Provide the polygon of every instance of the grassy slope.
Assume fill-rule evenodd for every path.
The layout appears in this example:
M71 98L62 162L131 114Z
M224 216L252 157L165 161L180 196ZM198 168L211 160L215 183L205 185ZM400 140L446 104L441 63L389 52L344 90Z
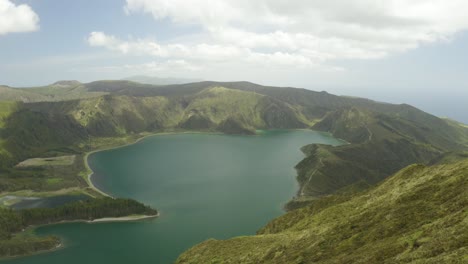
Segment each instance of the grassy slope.
M2 135L2 130L4 129L5 123L8 118L16 109L17 104L16 102L2 101L4 102L0 102L0 137L1 135L0 139L0 156L5 157L5 158L11 156L9 152L5 149L5 140ZM5 166L4 160L0 160L0 168L4 166Z
M22 101L26 102L37 101L45 100L46 96L38 94L33 93L26 90L20 89L16 89L5 86L0 86L0 94L2 101Z
M468 260L468 192L468 159L456 162L428 167L421 165L412 165L400 171L377 186L367 191L354 195L336 195L323 198L304 208L292 211L272 221L254 236L234 238L225 241L209 240L194 247L180 256L177 263L401 263L461 263Z
M407 120L373 112L366 109L351 107L342 109L328 113L324 119L315 125L314 129L330 132L337 137L346 139L350 144L337 147L314 145L303 148L306 158L297 165L298 179L302 186L300 196L318 196L328 194L350 185L365 187L376 183L406 166L415 163L426 163L445 152L449 150L462 150L467 148L463 144L468 135L468 131L458 126L450 135L456 140L451 140L432 128L428 129L415 122L411 122Z
M263 96L257 94L228 89L223 87L213 87L202 91L193 96L193 99L187 107L185 111L189 114L200 114L208 117L213 122L218 124L225 120L229 116L240 120L244 120L254 127L261 127L266 125L261 118L260 114L255 107L262 98Z

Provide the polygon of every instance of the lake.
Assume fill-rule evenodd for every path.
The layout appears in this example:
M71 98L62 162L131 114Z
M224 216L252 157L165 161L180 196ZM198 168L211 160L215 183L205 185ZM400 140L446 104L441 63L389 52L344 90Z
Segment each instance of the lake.
M304 156L300 149L304 145L315 143L338 145L344 143L327 134L305 130L276 131L262 131L256 136L219 135L215 134L186 134L158 135L146 138L133 145L95 153L89 156L89 163L94 172L92 180L97 187L113 196L133 198L159 210L161 214L160 218L135 222L101 223L73 223L44 226L35 230L38 235L56 235L62 238L65 248L52 252L4 261L2 263L66 264L99 263L152 263L159 264L172 263L180 253L198 243L210 238L225 239L236 236L253 234L272 219L284 213L282 206L295 195L298 189L294 167Z

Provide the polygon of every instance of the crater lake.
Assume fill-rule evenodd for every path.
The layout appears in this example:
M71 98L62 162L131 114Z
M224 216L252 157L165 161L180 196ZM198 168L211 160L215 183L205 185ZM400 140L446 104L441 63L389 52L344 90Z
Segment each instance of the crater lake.
M145 138L135 144L91 154L88 159L89 165L93 169L92 182L101 190L115 197L132 198L158 209L160 217L153 219L134 222L89 223L66 223L39 227L34 231L39 235L56 235L62 239L63 248L50 252L24 257L0 261L2 263L23 263L40 264L63 263L71 264L94 263L151 263L160 264L171 263L185 250L198 243L211 238L222 239L253 234L272 219L284 213L283 206L299 191L294 167L305 155L299 150L302 146L313 143L340 145L344 142L334 138L327 134L308 130L276 130L274 131L261 131L255 136L249 136L195 133L191 134L179 134L157 135Z

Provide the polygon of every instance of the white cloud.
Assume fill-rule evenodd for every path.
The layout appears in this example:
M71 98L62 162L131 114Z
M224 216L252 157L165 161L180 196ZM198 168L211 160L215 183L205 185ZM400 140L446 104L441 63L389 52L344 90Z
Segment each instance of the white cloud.
M25 4L17 5L8 0L0 0L0 35L17 32L28 32L37 30L39 27L39 18L37 14L31 9L31 7Z
M465 14L468 9L468 1L464 0L327 0L299 0L293 1L277 0L127 0L124 9L127 14L147 13L157 20L167 19L177 24L199 26L203 38L199 38L197 43L169 42L162 44L154 40L140 39L123 40L101 32L92 32L88 39L90 45L99 46L125 54L138 55L148 55L169 60L184 60L188 62L214 66L220 64L248 63L252 66L304 67L340 69L337 67L323 66L334 60L351 59L375 59L407 51L428 43L449 40L458 32L468 28L468 18Z
M107 66L87 67L83 67L72 69L71 72L81 72L90 73L88 72L103 74L114 74L117 76L142 75L147 75L151 76L160 75L179 75L183 73L185 75L189 75L193 73L198 72L204 68L194 65L184 60L168 60L166 61L152 61L147 63L135 64L125 64L117 66Z
M97 47L101 46L106 47L112 47L116 45L118 41L116 39L114 36L110 36L106 35L102 32L91 32L88 38L88 42L91 46L95 46Z
M153 40L138 39L129 41L120 40L114 36L106 34L102 32L91 32L88 38L89 45L99 47L104 47L110 50L118 51L124 54L137 55L149 55L162 58L175 58L199 60L217 61L221 60L232 59L245 54L247 51L235 46L229 46L211 45L203 43L195 45L174 44L162 45Z
M148 63L138 64L128 64L119 67L126 72L130 72L142 74L152 75L162 73L174 72L187 71L197 71L201 70L201 67L192 64L184 60L170 60L162 62L154 61Z
M450 38L454 33L468 28L468 17L466 13L468 0L350 0L346 1L336 0L297 0L292 2L285 0L215 0L127 0L125 8L128 13L142 12L151 14L155 19L170 19L177 23L191 23L200 25L214 36L228 43L239 42L250 47L259 47L271 45L288 49L297 49L298 47L315 45L317 51L326 50L326 46L331 43L335 46L352 50L350 53L366 57L374 57L375 52L388 54L402 51L416 47L420 44ZM377 51L371 48L377 46Z

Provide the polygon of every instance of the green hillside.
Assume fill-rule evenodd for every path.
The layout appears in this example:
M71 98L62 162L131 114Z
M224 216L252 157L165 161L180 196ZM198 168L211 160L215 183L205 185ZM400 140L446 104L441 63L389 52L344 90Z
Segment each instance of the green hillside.
M468 160L464 159L427 167L423 165L412 165L400 171L377 186L366 191L352 195L340 194L324 197L303 208L292 211L274 220L260 230L255 236L235 238L223 241L209 240L195 246L180 256L177 263L465 263L468 259Z
M381 103L365 99L335 96L328 93L292 88L266 87L246 82L219 83L211 82L158 86L125 81L100 81L84 84L74 81L63 81L44 87L15 89L7 88L14 93L32 96L27 100L20 96L11 98L10 93L0 93L0 126L0 191L14 191L23 189L48 190L56 188L85 187L83 157L84 153L107 144L115 144L139 137L143 134L172 131L216 131L226 133L252 134L259 129L286 129L309 128L328 132L351 143L340 147L318 146L308 147L306 158L298 165L298 180L301 185L297 201L328 194L339 190L358 189L374 184L407 165L418 162L426 163L446 151L457 151L466 149L468 138L468 129L452 121L441 119L407 105L396 105ZM64 174L70 179L52 188L46 184L50 170L44 169L27 170L13 167L18 163L29 158L39 158L68 155L78 155L75 168Z
M427 125L423 125L399 117L373 112L364 108L350 107L352 108L344 108L328 113L321 121L314 125L313 129L330 132L337 137L345 139L352 144L335 147L317 145L307 146L302 149L307 157L297 165L298 179L302 186L299 194L317 196L329 194L345 187L350 188L354 185L357 189L375 184L391 174L408 165L415 163L426 163L447 151L467 149L463 143L466 139L467 134L461 126L456 128L446 125L445 130L434 129ZM301 201L300 197L297 201Z

